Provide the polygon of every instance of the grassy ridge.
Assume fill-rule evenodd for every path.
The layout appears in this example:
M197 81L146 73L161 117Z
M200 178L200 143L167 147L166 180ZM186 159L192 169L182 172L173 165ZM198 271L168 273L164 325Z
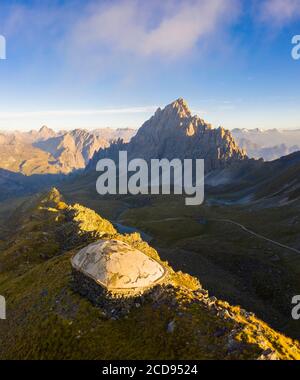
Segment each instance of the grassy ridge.
M174 272L167 262L160 262L168 269L170 276L170 286L157 289L152 300L132 310L128 317L117 321L107 318L105 312L71 290L70 283L71 268L70 258L83 245L100 238L115 238L123 240L150 256L160 260L157 252L141 239L138 234L121 235L116 232L112 225L94 212L79 205L71 206L66 205L57 191L52 191L46 198L42 197L21 207L19 215L17 238L11 236L1 248L0 259L0 291L7 299L7 320L0 323L0 359L189 359L248 359L271 356L281 359L293 359L300 358L300 345L273 330L250 313L209 296L201 287L197 279L181 272ZM175 327L174 333L167 328L172 323ZM46 255L44 250L47 245L51 248ZM20 252L20 247L26 248L25 252ZM46 236L48 241L42 242Z

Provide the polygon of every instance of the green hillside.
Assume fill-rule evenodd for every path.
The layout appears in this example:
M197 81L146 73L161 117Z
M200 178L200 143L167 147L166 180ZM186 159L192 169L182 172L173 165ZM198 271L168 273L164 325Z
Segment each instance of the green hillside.
M169 285L157 286L125 317L118 320L110 319L104 310L91 304L88 300L72 291L70 258L79 248L100 238L108 239L113 238L123 240L148 255L160 260L157 252L141 239L138 234L119 235L111 224L91 210L79 205L69 206L65 203L57 190L53 190L46 196L37 197L18 206L18 216L11 214L9 218L14 227L1 244L0 263L0 293L7 298L7 320L0 323L0 358L5 359L198 359L245 359L264 358L295 359L300 357L300 347L298 343L276 332L252 314L210 296L200 285L197 279L181 272L174 272L167 262L161 262L169 272L170 280Z

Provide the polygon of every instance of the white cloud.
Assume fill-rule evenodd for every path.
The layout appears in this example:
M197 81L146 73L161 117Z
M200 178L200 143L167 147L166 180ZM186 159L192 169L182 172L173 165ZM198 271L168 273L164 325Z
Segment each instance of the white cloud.
M224 26L236 15L236 10L240 0L167 0L163 2L156 0L148 2L133 0L125 0L117 3L113 1L105 6L97 4L75 25L70 43L72 48L80 55L85 52L104 55L114 53L119 54L127 53L131 55L143 57L156 56L173 59L183 56L191 51L200 42L214 33L218 33L221 39Z
M296 20L296 19L300 18L300 0L266 0L259 3L259 17L261 21L273 24L273 25L282 26Z
M80 116L86 116L93 115L91 116L102 115L130 114L135 114L153 112L159 107L157 106L147 106L143 107L119 108L98 109L76 110L59 110L37 111L13 112L0 112L0 119L15 119L27 117L36 118L50 117L54 117L59 116L59 117Z

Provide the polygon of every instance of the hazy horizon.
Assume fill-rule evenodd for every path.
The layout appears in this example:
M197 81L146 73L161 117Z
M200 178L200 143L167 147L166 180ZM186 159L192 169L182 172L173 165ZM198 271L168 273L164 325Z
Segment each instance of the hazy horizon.
M155 112L159 107L164 108L167 104L163 105L125 108L117 108L113 107L104 109L68 110L34 111L20 112L15 113L11 112L6 112L4 116L0 114L0 131L5 132L11 132L16 131L27 132L33 130L38 130L45 125L56 132L64 130L83 129L90 130L107 128L114 129L139 129ZM280 127L248 126L239 125L233 126L227 126L222 123L212 123L213 118L205 117L205 111L198 110L191 108L192 114L203 118L207 123L212 124L213 128L217 128L221 126L228 130L239 129L256 130L254 129L266 130L264 131L275 129L283 131L294 131L300 129L300 125L292 128L288 128L284 126ZM128 125L118 123L118 119L121 115L130 115L134 121ZM24 126L24 118L29 117L35 120L32 124ZM83 120L94 117L93 123L89 125ZM75 122L71 119L76 116L81 122ZM105 117L105 123L100 124L99 119ZM14 120L18 120L15 126ZM59 120L68 119L64 122Z

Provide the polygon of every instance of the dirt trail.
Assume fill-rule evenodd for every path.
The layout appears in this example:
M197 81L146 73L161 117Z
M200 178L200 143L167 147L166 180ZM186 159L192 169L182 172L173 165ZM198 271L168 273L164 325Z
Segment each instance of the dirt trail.
M210 221L230 223L239 227L243 230L252 235L256 237L272 243L282 248L284 248L297 253L300 254L300 251L297 249L286 245L279 242L266 237L255 232L249 229L240 223L233 221L229 219L210 219Z

